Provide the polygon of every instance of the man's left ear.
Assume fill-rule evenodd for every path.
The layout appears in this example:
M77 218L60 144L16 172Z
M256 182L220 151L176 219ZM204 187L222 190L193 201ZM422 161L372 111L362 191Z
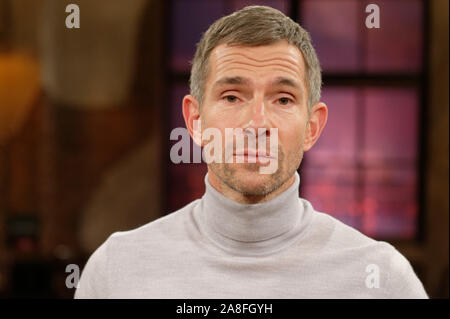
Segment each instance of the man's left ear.
M322 102L318 102L312 107L309 120L307 126L304 143L303 151L308 151L315 144L319 137L326 124L328 115L328 110L326 105Z

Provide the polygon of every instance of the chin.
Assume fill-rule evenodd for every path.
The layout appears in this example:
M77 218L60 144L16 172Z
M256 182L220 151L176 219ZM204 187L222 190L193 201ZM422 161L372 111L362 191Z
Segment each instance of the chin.
M266 195L271 192L279 186L279 178L277 178L278 172L274 174L261 174L259 170L260 166L256 164L233 164L232 168L228 167L224 167L223 174L223 180L228 186L245 195L252 195L257 196Z

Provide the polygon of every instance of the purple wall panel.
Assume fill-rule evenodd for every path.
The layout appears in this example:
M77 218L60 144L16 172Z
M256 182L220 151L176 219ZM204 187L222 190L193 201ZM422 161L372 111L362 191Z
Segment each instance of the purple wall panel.
M310 151L305 154L310 162L320 165L323 164L329 165L332 158L333 165L347 166L355 164L356 156L356 122L357 94L358 90L353 88L335 87L331 87L323 89L322 100L328 106L328 118L326 126L319 139Z
M341 72L346 73L359 71L362 67L359 51L362 44L358 39L360 30L359 11L358 0L344 0L340 1L330 0L306 0L302 2L301 9L302 15L299 20L299 24L307 30L310 34L320 62L324 72Z
M365 146L364 155L366 163L379 163L385 161L402 159L406 160L415 161L418 153L417 145L418 141L418 97L417 92L413 89L373 88L364 90L365 109Z
M423 38L423 14L422 1L418 0L382 0L376 2L380 9L380 29L367 29L367 70L374 73L389 72L401 72L412 73L419 72L421 67ZM369 4L374 1L368 1Z
M197 0L173 0L172 16L171 18L173 22L172 27L172 33L170 37L172 54L171 61L171 66L174 71L190 71L190 66L189 62L193 59L195 53L196 45L199 41L201 36L215 20L224 15L226 6L223 1Z

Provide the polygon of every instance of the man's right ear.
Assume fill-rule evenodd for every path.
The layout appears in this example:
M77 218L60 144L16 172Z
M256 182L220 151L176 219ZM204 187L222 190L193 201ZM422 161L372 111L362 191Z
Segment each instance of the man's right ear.
M202 146L201 129L201 122L200 107L198 102L195 97L191 95L187 95L183 97L182 107L182 111L186 126L191 136L194 141L198 146Z

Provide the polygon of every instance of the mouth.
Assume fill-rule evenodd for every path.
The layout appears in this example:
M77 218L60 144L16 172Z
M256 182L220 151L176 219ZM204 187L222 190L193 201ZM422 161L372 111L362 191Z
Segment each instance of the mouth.
M238 150L233 153L233 156L237 159L235 160L240 159L241 161L239 162L264 164L269 163L270 160L274 160L277 158L269 154L264 150L246 149L243 150Z

